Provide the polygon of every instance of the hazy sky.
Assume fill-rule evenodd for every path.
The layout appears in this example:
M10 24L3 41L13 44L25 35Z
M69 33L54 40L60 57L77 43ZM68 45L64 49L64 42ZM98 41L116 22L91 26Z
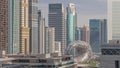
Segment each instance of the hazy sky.
M63 3L63 4L65 8L68 4L69 3L75 3L76 7L76 11L78 15L78 25L81 26L85 24L88 24L89 23L89 19L93 19L93 18L97 19L95 18L100 19L98 18L102 19L100 18L106 18L107 12L107 0L39 0L39 10L40 8L42 12L43 12L46 19L47 21L48 9L48 4L51 3Z

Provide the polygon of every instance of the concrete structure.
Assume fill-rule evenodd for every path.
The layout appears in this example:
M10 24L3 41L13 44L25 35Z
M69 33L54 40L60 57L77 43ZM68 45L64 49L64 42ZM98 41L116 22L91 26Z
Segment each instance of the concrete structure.
M48 23L49 27L54 27L55 29L55 41L60 41L61 43L61 51L63 55L66 47L66 27L65 16L65 12L62 4L61 3L57 3L55 4L49 4L49 13L48 17L49 15L48 19Z
M55 51L55 28L51 27L53 28L49 27L46 27L45 30L45 51L46 55L48 53L54 53Z
M45 54L47 55L43 54L44 55L35 55L37 56L33 55L25 55L27 56L23 55L9 55L5 57L9 57L7 58L0 58L0 65L2 68L6 68L6 66L10 66L10 68L16 68L15 65L19 67L17 68L23 68L18 66L20 66L20 65L25 67L26 68L39 68L37 67L42 68L77 68L77 66L73 59L73 57L69 56L58 56L55 54Z
M101 51L102 55L100 57L100 68L120 68L120 40L112 40L107 44L103 44L101 47Z
M89 44L90 42L90 33L89 26L85 25L81 28L81 41L84 41Z
M114 39L112 40L117 40L115 39L119 40L120 38L120 26L118 25L120 25L119 21L120 23L119 17L120 19L120 0L107 0L108 2L108 33L107 31L108 35L108 41Z
M20 0L20 53L23 54L30 54L30 33L29 20L29 0L23 1L25 0Z
M92 48L93 52L100 53L100 45L106 43L107 43L107 20L105 19L90 19L89 25L90 27L90 44Z
M34 53L39 53L37 48L39 47L38 43L41 42L37 40L39 40L38 37L39 39L38 34L39 34L38 31L39 31L38 28L40 25L38 25L38 0L29 0L29 16L30 30L30 43L31 51L32 55ZM34 51L34 49L35 49L35 50Z
M67 8L67 20L66 27L67 25L66 29L67 28L66 32L67 30L67 46L71 43L75 41L75 31L76 25L75 27L76 21L75 22L76 18L75 20L76 16L75 13L76 15L75 4L73 3L69 3L68 7Z
M8 18L9 24L9 37L8 35L9 39L8 41L9 41L8 45L9 43L9 48L8 46L9 50L8 48L10 54L16 54L20 53L20 0L8 0L9 2L8 3L9 7L8 5L9 10L6 11L10 11L7 13L9 14Z

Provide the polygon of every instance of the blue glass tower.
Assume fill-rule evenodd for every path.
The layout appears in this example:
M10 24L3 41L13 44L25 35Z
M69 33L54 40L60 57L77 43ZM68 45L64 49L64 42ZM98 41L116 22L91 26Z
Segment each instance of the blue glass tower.
M76 16L75 8L75 4L72 3L71 2L67 8L67 26L66 24L67 28L67 45L68 45L74 41L75 39L75 28L76 23L75 19L76 21L75 17L76 18L75 14Z
M106 26L107 22L106 19L91 19L89 24L90 28L90 44L92 48L93 52L100 53L100 48L101 44L107 43L107 24Z

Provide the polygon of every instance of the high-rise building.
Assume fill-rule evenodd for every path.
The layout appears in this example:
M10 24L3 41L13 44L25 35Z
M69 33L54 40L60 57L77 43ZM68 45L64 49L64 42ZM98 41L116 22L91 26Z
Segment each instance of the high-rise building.
M48 23L49 27L54 27L55 29L55 41L60 41L61 43L61 50L63 55L66 47L66 28L65 15L65 11L62 4L61 3L57 3L55 4L49 4L49 13L48 17L49 15L48 19Z
M90 33L89 26L86 25L82 27L81 30L81 40L84 41L89 44L90 42Z
M76 41L81 40L81 28L79 27L78 26L75 30L75 39Z
M23 54L30 54L30 34L29 21L29 0L20 0L20 53Z
M45 30L45 51L46 55L48 53L54 53L55 51L55 30L52 26L52 28L50 27L46 27Z
M119 27L120 23L120 19L119 21L120 17L120 0L108 0L108 40L112 40L113 38L113 40L120 39L120 25Z
M39 27L38 22L38 0L29 0L29 16L30 30L30 41L31 53L38 53L38 49L35 48L38 48L39 45L37 44L39 43L38 38L38 33L39 35L38 30L38 25ZM35 49L36 49L36 50L35 51Z
M9 6L9 11L8 9L9 13L8 11L9 17L8 15L9 27L9 37L8 35L9 39L9 48L8 46L9 50L8 48L10 54L16 54L20 53L20 0L7 0L9 1L8 6L9 4L8 8Z
M75 31L76 25L75 27L76 23L75 25L76 21L75 22L76 18L75 20L76 16L75 13L76 15L75 4L71 3L70 2L67 8L67 23L66 24L67 28L66 32L67 30L67 45L68 45L73 42L75 41Z
M92 48L93 52L100 53L100 45L106 43L107 43L107 27L106 23L107 25L107 20L105 19L91 19L89 24L90 28L90 44Z
M0 51L4 51L8 52L8 0L0 0Z
M45 17L44 19L43 15L41 15L40 24L40 29L39 27L40 32L40 36L39 39L40 37L40 42L39 49L38 49L40 54L44 54L45 52Z

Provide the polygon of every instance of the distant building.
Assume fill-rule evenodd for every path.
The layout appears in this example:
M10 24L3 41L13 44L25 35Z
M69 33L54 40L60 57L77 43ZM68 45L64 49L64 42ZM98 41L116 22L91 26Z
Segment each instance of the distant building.
M31 52L32 54L39 53L38 50L39 45L38 45L40 41L38 41L39 39L38 40L39 37L38 36L39 32L38 34L39 30L38 31L39 28L37 27L41 26L37 24L39 24L38 21L38 0L29 0L29 21L30 25L29 23L30 27L30 42Z
M60 53L61 55L61 42L59 42L55 41L55 53Z
M119 16L120 12L120 0L107 0L108 4L108 17L107 15L108 19L108 25L107 23L108 29L108 33L107 31L108 35L108 41L111 40L119 40L120 38L120 25L119 27L120 23L120 19L119 21L120 17L120 14Z
M8 45L10 46L8 48L9 52L8 50L9 54L16 54L20 53L20 1L22 0L8 0L8 4L7 2L5 3L9 5L8 6L9 11L8 9L9 13L7 14L9 14L8 18L9 24L8 23L9 27L9 33L8 37L9 37L8 41L9 41ZM4 2L3 5L5 2L6 0L4 0ZM3 0L1 1L0 2L2 2ZM1 11L4 12L6 11ZM1 35L0 37L2 37Z
M66 22L67 20L66 24L67 28L66 26L67 30L66 29L67 33L67 46L71 43L75 41L75 31L76 25L75 27L76 23L76 20L75 22L76 19L75 20L76 17L76 13L75 4L73 3L69 3L68 7L67 8L67 18Z
M23 1L25 0L20 0L20 53L23 54L30 54L30 33L29 20L29 0Z
M90 33L89 26L86 25L82 27L81 30L81 41L84 41L89 44L90 42Z
M107 20L105 19L90 19L89 25L90 27L90 44L92 48L93 52L100 53L100 45L106 43L107 43Z
M38 34L40 34L39 38L40 42L39 41L40 44L38 50L39 50L39 54L45 54L45 19L42 14L40 21L39 26L40 24L40 29L39 27L40 33Z
M75 31L75 39L76 41L81 40L81 28L79 27L77 27Z
M50 53L54 53L55 51L55 28L51 27L46 27L45 30L45 52L46 54Z
M60 41L61 43L61 50L62 54L64 54L66 46L66 28L65 15L65 11L62 4L61 3L57 3L55 4L49 4L49 9L48 22L49 27L54 27L55 29L55 41Z
M105 44L104 43L101 47L101 51L102 55L100 57L100 68L119 68L120 64L120 40L111 40L109 43Z

